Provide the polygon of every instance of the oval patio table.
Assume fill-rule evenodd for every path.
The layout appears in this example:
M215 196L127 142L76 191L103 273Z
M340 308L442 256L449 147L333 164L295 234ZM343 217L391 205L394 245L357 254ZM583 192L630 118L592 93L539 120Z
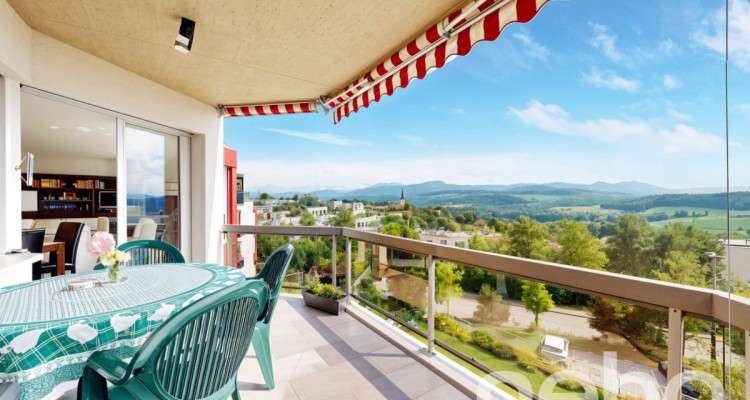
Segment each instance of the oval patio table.
M8 287L0 288L0 382L16 382L21 385L22 399L41 399L47 396L52 398L73 387L81 375L86 361L94 351L113 350L123 359L131 357L151 332L178 310L206 295L245 280L244 274L237 269L215 265L197 264L156 264L123 268L121 274L128 278L125 282L75 291L67 291L67 281L83 278L107 279L106 270L57 277Z

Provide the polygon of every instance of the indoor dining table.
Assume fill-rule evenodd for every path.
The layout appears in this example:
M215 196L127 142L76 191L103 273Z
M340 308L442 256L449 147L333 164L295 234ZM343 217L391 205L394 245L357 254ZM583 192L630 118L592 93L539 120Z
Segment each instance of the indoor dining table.
M206 295L244 280L244 273L234 268L203 264L156 264L152 265L126 267L120 270L125 281L74 291L67 290L68 282L85 278L94 278L104 281L108 278L106 270L55 277L8 287L0 288L0 382L16 382L21 386L22 400L33 399L54 398L73 387L81 375L86 361L94 351L111 350L122 359L130 358L153 330L182 308Z

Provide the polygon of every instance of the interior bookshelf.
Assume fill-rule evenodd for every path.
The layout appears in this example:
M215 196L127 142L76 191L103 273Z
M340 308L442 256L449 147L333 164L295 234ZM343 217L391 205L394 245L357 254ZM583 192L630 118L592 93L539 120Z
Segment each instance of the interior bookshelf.
M22 218L34 219L55 218L66 218L109 217L117 216L114 208L108 208L109 204L99 204L100 193L105 192L104 194L110 197L116 196L116 188L117 184L116 177L112 176L80 175L69 175L36 173L32 185L27 185L22 179L22 190L36 193L35 199L30 199L23 200L29 203L36 202L36 211L22 211Z

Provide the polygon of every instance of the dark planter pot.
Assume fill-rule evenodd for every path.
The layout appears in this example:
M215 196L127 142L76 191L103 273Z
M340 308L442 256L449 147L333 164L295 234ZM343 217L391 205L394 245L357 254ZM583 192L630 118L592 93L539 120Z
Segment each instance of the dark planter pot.
M346 294L341 300L337 300L321 297L309 292L302 291L302 296L306 305L335 315L339 315L345 311L348 300Z

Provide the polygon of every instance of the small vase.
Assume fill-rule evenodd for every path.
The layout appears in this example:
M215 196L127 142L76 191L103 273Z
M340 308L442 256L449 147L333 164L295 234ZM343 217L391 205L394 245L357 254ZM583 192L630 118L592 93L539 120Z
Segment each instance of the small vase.
M113 265L108 267L108 273L110 277L110 279L107 283L114 283L118 282L119 268L119 262L115 262Z

